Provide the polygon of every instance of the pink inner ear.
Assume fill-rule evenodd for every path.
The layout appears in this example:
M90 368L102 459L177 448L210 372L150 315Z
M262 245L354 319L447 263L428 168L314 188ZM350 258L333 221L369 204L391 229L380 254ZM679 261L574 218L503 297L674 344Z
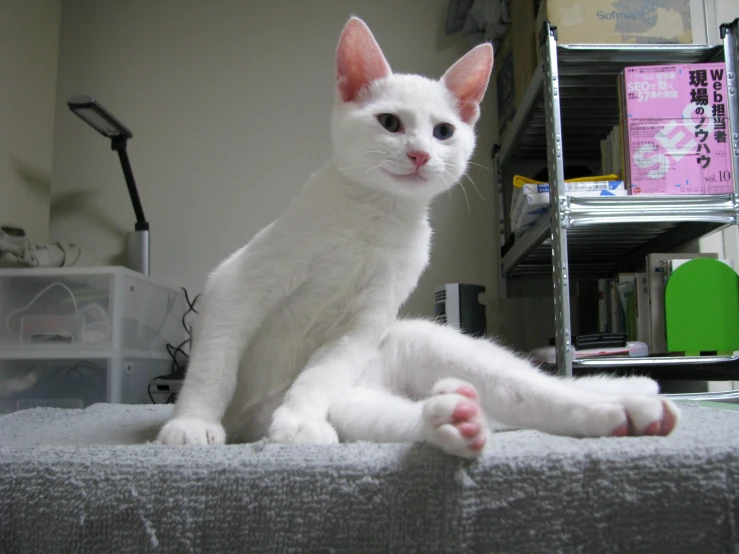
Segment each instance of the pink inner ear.
M342 100L346 102L354 101L362 88L373 81L391 75L391 70L380 48L366 24L362 20L352 17L346 25L341 35L337 51L336 65L337 81Z
M464 121L471 123L475 121L479 114L479 105L486 91L493 65L493 50L491 44L487 43L474 48L454 64L442 77L442 81L453 95L457 98L460 115Z

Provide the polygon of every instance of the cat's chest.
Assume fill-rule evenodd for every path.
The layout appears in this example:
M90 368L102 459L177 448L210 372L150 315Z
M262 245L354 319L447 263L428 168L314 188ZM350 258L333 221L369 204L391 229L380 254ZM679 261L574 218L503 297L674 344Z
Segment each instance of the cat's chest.
M301 266L302 275L296 277L302 283L283 305L284 309L280 315L289 319L304 332L314 325L325 327L330 321L343 321L345 314L356 314L367 307L362 304L370 294L376 300L375 308L380 308L379 304L383 304L383 312L394 313L414 288L427 262L430 237L430 230L425 223L412 228L390 229L373 229L371 225L357 225L352 228L335 228L318 239L306 265Z
M355 286L360 287L373 286L373 279L392 287L410 280L414 284L425 267L428 259L431 230L425 222L416 226L406 228L389 226L381 221L372 221L363 226L336 233L332 240L327 241L327 248L323 249L314 261L315 273L319 275L325 271L333 276L334 280L349 284L352 279L356 280Z

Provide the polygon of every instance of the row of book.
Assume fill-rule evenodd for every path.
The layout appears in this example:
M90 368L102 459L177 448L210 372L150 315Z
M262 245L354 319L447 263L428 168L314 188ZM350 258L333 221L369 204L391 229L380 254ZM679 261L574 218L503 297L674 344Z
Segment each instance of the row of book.
M622 131L621 125L614 125L607 137L600 142L601 152L601 163L602 173L607 174L616 174L620 179L623 175Z
M595 330L599 333L625 333L630 341L639 341L648 344L651 354L668 353L665 320L665 292L666 284L672 272L683 263L696 258L718 258L716 253L653 253L646 256L646 271L633 273L621 273L608 278L597 279L597 326ZM578 302L587 304L593 300L580 297ZM729 260L721 260L728 265L734 264ZM581 291L587 288L582 286Z

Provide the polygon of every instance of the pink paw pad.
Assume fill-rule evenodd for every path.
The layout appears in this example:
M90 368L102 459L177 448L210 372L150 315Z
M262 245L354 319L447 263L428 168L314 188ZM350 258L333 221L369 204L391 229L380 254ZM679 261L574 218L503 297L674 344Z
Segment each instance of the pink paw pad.
M660 433L661 425L661 421L654 421L647 426L644 430L643 434L646 436L656 436Z
M468 398L473 400L477 400L478 398L477 392L472 386L468 386L464 385L457 388L455 392L460 395Z
M480 433L481 427L479 423L471 422L465 422L457 425L457 429L463 437L470 438L474 437Z
M483 409L479 404L479 395L473 384L454 378L447 378L437 382L426 402L423 413L428 432L428 440L448 453L468 459L480 457L486 445L487 433L486 418Z
M623 437L628 435L629 434L629 430L628 423L624 423L624 424L620 426L616 429L613 431L611 436L616 437Z
M469 403L459 403L453 412L452 417L455 422L460 421L466 421L476 416L478 412L478 409L476 405Z
M666 436L670 434L674 429L677 423L677 418L675 414L671 411L666 403L663 403L663 418L661 424L660 430L658 434L661 436Z

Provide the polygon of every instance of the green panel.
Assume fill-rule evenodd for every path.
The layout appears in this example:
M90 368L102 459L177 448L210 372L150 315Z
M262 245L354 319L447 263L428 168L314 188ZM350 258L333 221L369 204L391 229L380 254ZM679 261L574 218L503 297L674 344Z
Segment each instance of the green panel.
M694 355L704 351L732 352L739 349L739 275L727 265L717 260L705 258L700 258L689 261L674 270L667 282L665 292L665 313L668 351L681 351Z

